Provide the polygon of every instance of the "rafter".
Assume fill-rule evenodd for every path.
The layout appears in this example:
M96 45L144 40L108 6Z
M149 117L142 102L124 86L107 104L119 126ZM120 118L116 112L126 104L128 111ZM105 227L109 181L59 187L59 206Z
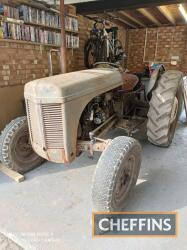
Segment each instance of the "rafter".
M124 11L119 11L119 13L125 16L134 22L143 27L146 27L146 25L142 22L128 13Z
M170 4L183 3L187 1L185 0L136 0L99 0L95 1L87 2L87 0L65 0L65 4L76 2L80 2L76 4L75 4L77 8L77 13L82 14L86 14L101 13L105 11L110 12L114 10L127 10L132 9L130 10L142 8L147 8L155 6L166 5Z
M179 4L178 7L181 14L186 22L187 22L187 12L184 6L182 5L184 4Z
M141 9L138 9L138 11L152 22L156 25L159 26L161 26L161 24L148 10L143 8L139 8Z
M118 12L107 12L108 14L109 15L115 18L116 18L125 24L132 28L137 28L137 26L131 23L124 19L126 18L121 14Z
M97 15L101 18L110 20L111 22L117 24L115 25L121 26L126 29L128 28L128 26L119 20L116 19L112 16L107 13L101 13Z
M167 6L159 6L157 7L158 9L165 17L171 24L175 25L176 22L172 14L169 10Z

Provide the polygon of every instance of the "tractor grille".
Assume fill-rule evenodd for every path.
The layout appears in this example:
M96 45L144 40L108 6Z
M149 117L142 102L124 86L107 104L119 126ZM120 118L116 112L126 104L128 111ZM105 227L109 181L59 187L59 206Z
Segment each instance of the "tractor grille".
M31 123L32 117L32 113L33 113L31 109L32 107L30 104L29 100L27 100L26 104L27 102L27 110L28 120L30 127L30 133L33 141L33 133Z
M26 103L27 105L27 111L28 119L30 130L31 137L33 142L41 146L41 147L45 147L50 149L59 148L63 148L64 144L63 131L62 108L61 104L37 104L29 100L28 99Z
M46 147L50 149L59 148L63 148L64 144L63 131L62 109L62 108L61 104L41 104L41 108L43 120L44 131L44 135L45 139Z
M41 133L39 133L39 129L37 121L36 123L38 112L38 105L34 103L29 100L26 101L27 111L28 121L30 129L31 140L37 144L41 146L43 145L43 141L41 137Z

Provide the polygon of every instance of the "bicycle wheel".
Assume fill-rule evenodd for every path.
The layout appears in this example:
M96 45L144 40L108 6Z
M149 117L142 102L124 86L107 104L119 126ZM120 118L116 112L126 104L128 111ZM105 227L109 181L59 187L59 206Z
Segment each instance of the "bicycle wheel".
M101 48L99 39L89 39L86 44L84 50L84 61L85 67L89 69L93 68L94 64L99 61L99 52Z
M100 58L99 58L101 62L108 62L107 52L107 48L108 44L107 46L107 41L105 38L102 42L102 47L100 53Z
M123 47L121 41L118 39L116 39L115 42L114 47L115 45L114 50L114 54L115 62L122 60L122 58L124 54Z

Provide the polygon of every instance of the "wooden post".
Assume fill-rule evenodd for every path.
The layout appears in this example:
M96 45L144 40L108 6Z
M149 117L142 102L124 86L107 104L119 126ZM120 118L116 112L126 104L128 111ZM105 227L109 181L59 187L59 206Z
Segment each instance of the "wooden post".
M66 48L66 41L65 24L65 11L64 0L60 0L60 12L61 28L61 50L60 48L61 54L61 71L62 73L66 73L67 71L67 65Z

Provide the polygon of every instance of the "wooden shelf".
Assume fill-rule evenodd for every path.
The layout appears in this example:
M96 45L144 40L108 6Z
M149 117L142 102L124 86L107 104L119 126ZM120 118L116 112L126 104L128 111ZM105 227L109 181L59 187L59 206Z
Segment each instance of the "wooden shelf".
M39 24L31 22L24 22L24 24L29 25L33 26L31 25L43 28L55 30L59 30L60 32L61 28L60 27L56 27L48 26L41 24Z
M78 16L71 14L65 14L65 16L72 17L78 19Z
M66 47L66 49L72 49L75 50L80 48L75 47L77 48L70 47Z
M15 19L0 15L0 21L5 22L17 24L21 24L20 25L24 23L24 21L19 19Z
M66 32L73 33L78 35L79 33L80 32L76 31L65 29Z
M61 29L60 27L56 27L48 26L46 25L33 22L26 22L23 20L10 18L2 15L0 15L0 21L8 23L14 23L20 25L28 25L36 27L40 27L42 30L55 31L59 33L60 33ZM46 46L59 48L60 46L61 45L49 44L41 43L29 41L12 39L13 38L0 38L0 42L18 43L21 44L28 44L42 46ZM19 5L21 4L29 6L34 8L43 10L51 12L56 13L59 15L60 13L58 14L59 11L57 9L57 11L46 6L43 7L42 3L40 4L41 3L34 4L25 0L16 0ZM78 36L79 35L79 31L77 30L78 31L67 29L65 29L65 32L73 35L73 34ZM67 14L69 13L65 14L65 17L69 17L77 19L79 17L73 14ZM78 48L66 47L68 48L66 49L80 49Z
M60 47L60 45L50 44L40 43L29 41L20 40L8 39L0 38L0 42L4 42L15 43L27 44L34 45L44 46L55 47Z
M0 38L0 42L6 42L13 43L28 44L32 45L45 46L51 47L60 48L60 45L50 44L39 43L30 41L17 40L11 39L6 39ZM80 49L79 48L65 47L68 49L74 49L72 50L76 49Z
M57 12L53 10L49 7L48 7L44 4L37 2L25 0L16 0L17 4L18 5L22 5L20 4L24 5L34 8L47 11L53 13Z
M23 20L11 19L13 20L8 20L7 17L1 16L0 17L0 22L2 17L2 21L5 22L18 24L22 25L22 24L34 26L40 27L46 29L56 30L61 31L61 28L59 27L46 26L46 25L34 23L32 22L24 22ZM75 31L67 29L65 31L69 33L73 33L78 35L80 33L77 31Z
M43 28L55 30L61 31L61 28L57 27L48 26L40 24L29 22L24 22L24 24L29 25L37 26ZM79 34L78 33L78 31L75 31L67 29L64 31L71 33Z

